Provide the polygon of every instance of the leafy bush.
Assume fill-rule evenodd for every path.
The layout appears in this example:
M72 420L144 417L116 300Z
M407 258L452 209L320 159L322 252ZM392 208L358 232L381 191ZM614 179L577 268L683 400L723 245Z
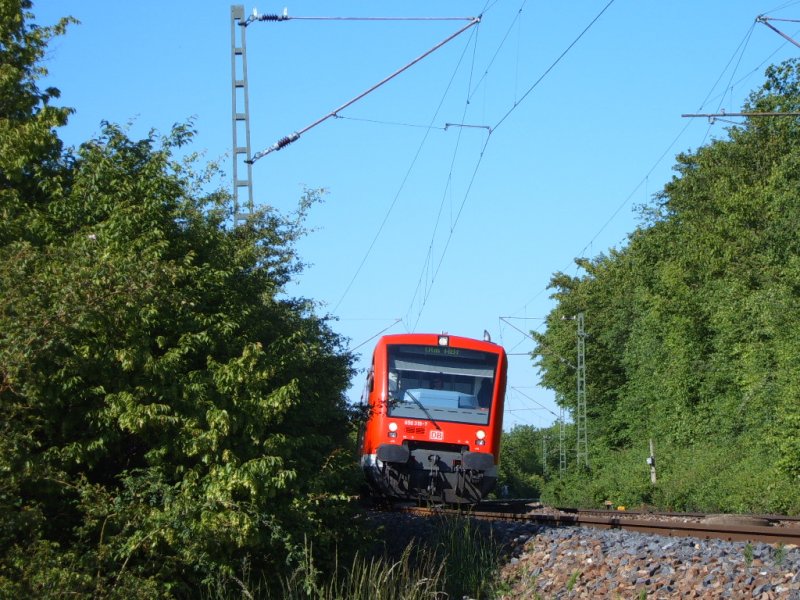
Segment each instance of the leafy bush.
M352 358L310 302L285 296L285 285L302 270L293 245L303 233L303 217L319 194L309 191L293 216L264 209L236 229L229 228L232 206L227 193L209 189L216 168L199 168L187 150L193 135L191 124L176 125L170 134L133 141L118 127L106 123L99 138L64 152L54 130L70 112L51 106L58 90L39 91L35 82L44 72L37 66L50 36L62 32L67 22L50 29L28 25L30 2L19 0L0 11L0 212L0 499L0 596L91 595L137 597L194 596L203 583L234 572L246 560L257 573L300 562L305 538L316 539L320 565L332 565L336 548L347 551L359 536L351 521L351 495L359 476L345 447L351 429L343 395L349 380Z
M800 493L790 477L775 467L775 458L769 454L770 446L752 443L742 439L727 445L662 446L657 457L657 485L650 484L649 466L645 463L646 455L641 451L615 451L593 457L593 468L588 472L571 470L563 477L550 479L544 487L543 500L549 504L590 508L602 508L604 501L633 508L653 507L661 510L748 513L798 513Z
M507 487L509 495L518 498L538 498L543 483L541 451L541 436L547 434L546 430L538 431L530 426L516 426L510 431L502 432L501 455L498 471L498 488L494 494L498 494L503 487Z

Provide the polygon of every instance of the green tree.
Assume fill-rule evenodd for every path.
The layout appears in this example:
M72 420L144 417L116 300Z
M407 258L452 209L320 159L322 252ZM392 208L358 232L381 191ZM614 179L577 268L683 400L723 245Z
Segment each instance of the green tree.
M539 498L544 476L542 464L542 435L549 435L551 441L555 439L550 431L544 429L538 430L531 426L519 425L503 433L501 446L502 452L499 468L499 487L508 486L509 495L519 498Z
M50 181L60 181L66 174L61 163L61 143L54 130L65 124L72 110L51 105L51 101L60 97L56 88L38 89L37 80L46 75L48 71L38 63L44 55L48 42L53 36L63 34L71 20L63 19L54 26L46 27L27 26L25 22L31 3L27 0L9 0L0 7L0 121L0 193L2 224L0 231L0 244L19 237L35 238L39 233L39 223L26 222L23 217L29 203L43 202L49 195Z
M562 406L575 411L577 399L577 332L575 316L582 311L585 318L586 347L587 396L593 399L587 406L587 416L591 429L591 438L611 447L622 447L631 440L631 421L615 419L617 405L624 400L625 368L621 351L627 341L638 310L634 288L635 279L624 252L613 250L607 256L601 255L592 260L582 258L575 261L587 274L583 277L572 277L560 272L553 275L549 286L555 290L552 296L557 302L557 308L548 315L546 333L530 332L537 344L533 354L542 373L542 384L557 391Z
M5 3L0 11L2 118L0 125L0 369L0 595L42 597L71 594L122 597L195 596L201 584L237 574L245 563L252 572L265 574L300 559L306 539L314 541L315 552L324 557L355 534L349 522L348 484L356 475L345 446L350 428L343 393L351 373L352 358L310 301L286 297L285 285L302 270L293 245L303 233L303 217L318 194L309 191L295 215L285 216L266 208L243 226L230 229L231 203L226 193L208 190L215 169L198 169L193 154L181 159L192 139L192 124L176 125L169 134L131 141L120 128L106 123L101 137L64 152L54 129L66 122L69 111L50 106L58 90L39 91L35 82L45 72L37 66L50 36L63 32L66 21L51 29L32 26L29 2Z
M653 437L664 459L660 463L665 479L680 488L693 472L736 474L706 487L705 498L680 493L679 505L748 508L737 490L747 488L755 495L798 509L797 494L787 501L778 497L800 473L800 389L797 312L800 299L800 234L795 224L800 216L800 124L795 117L753 117L727 131L727 137L676 157L675 176L642 212L643 224L632 233L625 248L591 260L579 259L585 274L574 278L558 273L551 280L557 305L548 318L548 330L538 335L535 358L543 372L543 382L554 389L567 408L574 408L573 330L563 318L581 310L586 313L589 429L598 475L608 484L604 489L596 478L597 493L629 498L670 497L649 491L632 480L626 492L619 485L627 476L641 478L639 453ZM745 111L796 111L800 105L800 74L797 60L768 68L764 85L750 96ZM770 464L768 473L753 473L753 464ZM693 460L686 461L685 448L694 448Z

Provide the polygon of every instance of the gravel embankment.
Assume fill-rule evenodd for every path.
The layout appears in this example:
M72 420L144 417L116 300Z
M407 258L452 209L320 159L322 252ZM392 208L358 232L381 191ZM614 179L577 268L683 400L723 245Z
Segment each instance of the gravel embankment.
M505 549L502 575L506 583L506 599L556 599L579 598L584 599L743 598L800 600L800 549L796 546L778 546L652 535L588 528L551 528L512 522L484 523L479 525L486 535L491 534ZM433 526L428 519L395 513L373 517L375 523L383 525L388 549L393 552L400 550L413 538L425 540Z

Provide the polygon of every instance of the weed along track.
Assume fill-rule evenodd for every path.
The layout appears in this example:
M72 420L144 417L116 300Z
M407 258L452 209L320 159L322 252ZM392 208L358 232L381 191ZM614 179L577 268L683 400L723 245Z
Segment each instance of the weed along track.
M800 528L797 519L775 515L748 517L743 516L639 512L558 510L524 502L481 503L469 511L432 507L396 506L381 519L391 537L393 526L407 534L411 531L423 532L433 517L467 516L485 523L486 529L505 549L500 570L499 598L727 598L800 599Z

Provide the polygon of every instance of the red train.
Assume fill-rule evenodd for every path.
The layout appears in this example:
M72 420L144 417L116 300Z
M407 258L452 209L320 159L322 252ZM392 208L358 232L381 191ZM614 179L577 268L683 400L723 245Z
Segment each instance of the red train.
M402 334L381 337L375 348L363 400L369 403L369 416L361 437L359 451L362 467L374 494L394 499L457 503L477 503L496 485L506 383L507 359L504 349L494 343L443 334Z

